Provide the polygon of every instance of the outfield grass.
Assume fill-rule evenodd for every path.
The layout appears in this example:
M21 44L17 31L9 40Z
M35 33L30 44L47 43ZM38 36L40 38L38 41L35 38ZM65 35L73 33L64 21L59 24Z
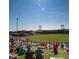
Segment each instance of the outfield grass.
M26 39L28 38L33 41L46 42L63 42L67 41L65 42L69 41L69 35L67 34L47 34L45 35L37 35L29 36L28 37L26 36L22 38Z

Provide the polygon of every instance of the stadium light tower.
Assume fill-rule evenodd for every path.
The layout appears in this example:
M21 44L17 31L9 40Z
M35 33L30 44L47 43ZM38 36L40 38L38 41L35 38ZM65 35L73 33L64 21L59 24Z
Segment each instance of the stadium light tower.
M65 29L64 25L65 24L61 25L61 30L64 30Z
M16 31L18 31L18 18L16 18Z
M42 30L42 26L39 26L39 30Z

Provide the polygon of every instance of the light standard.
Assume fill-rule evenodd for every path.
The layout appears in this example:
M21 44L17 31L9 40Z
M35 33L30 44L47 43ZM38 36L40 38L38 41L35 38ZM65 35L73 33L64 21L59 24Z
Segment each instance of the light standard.
M18 18L16 18L16 31L18 31Z

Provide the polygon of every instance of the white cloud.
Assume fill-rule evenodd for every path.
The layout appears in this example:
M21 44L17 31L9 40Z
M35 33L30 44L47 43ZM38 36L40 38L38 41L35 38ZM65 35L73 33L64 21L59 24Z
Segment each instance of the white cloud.
M38 0L39 2L41 1L39 0Z
M38 6L40 6L40 3L38 3Z
M43 11L45 11L47 9L43 7L42 10Z
M43 7L42 10L46 16L47 15L49 17L60 16L64 16L66 14L63 12L61 12L55 9L56 8L51 8L53 9L47 10L47 9Z

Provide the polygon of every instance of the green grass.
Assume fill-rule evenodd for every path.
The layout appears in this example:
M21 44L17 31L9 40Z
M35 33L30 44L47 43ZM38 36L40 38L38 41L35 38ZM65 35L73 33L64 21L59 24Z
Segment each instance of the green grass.
M33 41L46 42L64 42L69 40L69 35L67 34L48 34L44 35L36 35L30 36L26 37L28 36L22 37L23 38L27 39L28 38Z

